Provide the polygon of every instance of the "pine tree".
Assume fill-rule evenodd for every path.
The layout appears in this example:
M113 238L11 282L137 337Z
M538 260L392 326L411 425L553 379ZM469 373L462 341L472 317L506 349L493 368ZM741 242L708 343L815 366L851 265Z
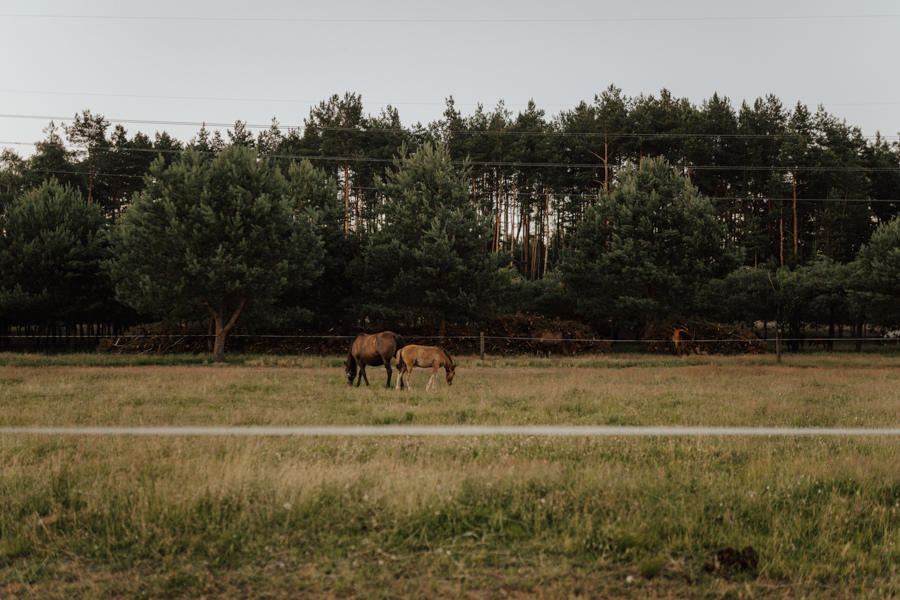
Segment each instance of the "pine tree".
M378 187L388 200L382 207L382 227L370 237L361 257L354 262L351 272L366 282L368 301L359 307L359 316L376 322L413 324L425 320L439 325L442 331L447 321L460 322L483 319L490 315L497 292L497 254L485 253L491 243L490 217L479 215L469 198L468 190L469 168L456 169L451 163L446 145L425 144L409 155L405 146L393 169L386 169L384 180L378 180Z
M39 187L25 193L9 206L0 233L0 311L34 323L56 318L65 321L70 340L74 344L76 322L110 303L111 293L106 276L101 271L100 264L107 256L105 233L106 222L97 203L85 203L78 189L61 185L53 177Z
M225 339L244 310L272 305L285 290L307 288L321 272L322 244L309 213L298 211L287 180L252 148L231 145L209 162L193 149L176 156L169 167L162 158L155 160L145 181L146 187L118 221L113 231L114 259L108 263L119 300L140 311L163 317L199 319L204 312L212 316L215 333L214 361L225 361Z
M640 171L630 167L620 174L620 179L609 195L602 195L596 205L588 210L563 263L560 268L583 316L596 322L612 316L637 323L650 322L657 318L691 314L702 286L712 279L726 275L739 265L740 254L720 222L716 220L711 203L692 186L687 178L675 172L663 157L642 160Z

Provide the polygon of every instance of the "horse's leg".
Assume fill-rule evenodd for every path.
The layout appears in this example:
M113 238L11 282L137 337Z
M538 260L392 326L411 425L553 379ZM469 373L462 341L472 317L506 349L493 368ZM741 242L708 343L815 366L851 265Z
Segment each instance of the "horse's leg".
M395 389L399 390L403 389L403 380L404 370L401 362L397 367L398 373L398 377Z
M392 370L390 364L391 357L389 355L386 359L386 361L383 357L387 374L387 379L386 388L389 389L392 375Z
M356 387L359 387L363 379L365 380L367 387L369 384L365 369L366 365L363 361L358 361L359 375L357 381Z
M407 387L408 391L412 391L411 380L410 381L411 373L412 369L410 365L406 364L406 379Z

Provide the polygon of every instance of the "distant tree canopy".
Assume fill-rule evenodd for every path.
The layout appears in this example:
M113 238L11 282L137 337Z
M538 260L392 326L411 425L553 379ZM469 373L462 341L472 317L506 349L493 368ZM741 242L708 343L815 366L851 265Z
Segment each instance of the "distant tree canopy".
M668 92L628 97L611 85L590 99L551 115L532 102L515 112L502 101L464 115L450 96L442 116L431 123L404 124L395 106L369 115L359 93L336 94L312 107L301 128L282 128L276 118L262 127L239 120L225 133L203 127L186 143L164 132L134 133L87 109L63 123L50 122L29 158L5 149L0 156L0 237L7 254L0 307L0 331L31 319L89 319L102 304L104 316L134 313L110 297L114 274L120 299L150 318L164 316L227 328L241 301L238 289L252 289L238 315L243 327L257 331L302 327L347 332L378 323L479 322L496 311L532 310L559 317L590 319L598 327L618 322L638 327L650 320L692 314L745 322L773 318L785 305L780 283L801 299L790 319L828 323L830 331L867 322L900 326L891 272L890 233L900 213L900 144L879 135L871 138L821 108L787 107L771 94L737 106L719 94L695 103ZM110 249L97 234L95 243L120 270L97 271L98 261L70 262L57 287L44 280L49 294L90 271L100 287L87 305L73 295L70 306L25 312L44 292L20 282L16 262L26 243L16 232L17 206L37 192L48 197L64 195L90 207L101 232L112 226ZM229 261L215 263L219 246L227 255L246 257L246 272L238 277ZM203 293L195 282L221 268ZM181 256L183 274L171 280L175 258ZM262 243L266 235L302 241ZM280 222L289 213L293 226Z

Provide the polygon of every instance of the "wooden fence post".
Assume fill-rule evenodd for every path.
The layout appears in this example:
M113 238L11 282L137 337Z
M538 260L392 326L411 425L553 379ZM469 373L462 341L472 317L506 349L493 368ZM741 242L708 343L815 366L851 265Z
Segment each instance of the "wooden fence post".
M484 334L482 331L480 334L480 360L484 360L485 349Z
M776 324L776 360L780 365L782 358L782 348L781 341L782 343L780 324Z

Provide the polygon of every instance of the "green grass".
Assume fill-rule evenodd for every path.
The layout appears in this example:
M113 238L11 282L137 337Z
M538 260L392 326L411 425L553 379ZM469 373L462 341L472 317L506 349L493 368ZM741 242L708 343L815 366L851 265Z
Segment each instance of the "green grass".
M161 438L4 435L0 439L0 597L316 597L535 597L882 598L900 595L900 500L899 441L892 438L554 438L527 436L440 438ZM56 364L57 358L0 367L0 425L438 423L496 424L679 424L898 426L899 374L895 357L850 355L843 368L830 356L806 358L803 365L721 359L702 361L651 358L634 368L587 368L584 364L506 365L462 358L453 387L424 393L425 372L415 372L420 387L411 393L380 389L385 373L374 369L371 388L349 388L335 358L255 357L220 368L210 365ZM759 568L749 573L706 573L703 566L719 548L750 546L760 554Z

